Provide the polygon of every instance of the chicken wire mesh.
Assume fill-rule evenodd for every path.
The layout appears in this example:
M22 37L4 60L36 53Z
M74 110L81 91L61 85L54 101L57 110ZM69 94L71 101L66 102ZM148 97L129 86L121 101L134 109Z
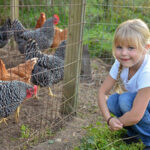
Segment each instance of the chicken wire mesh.
M0 128L1 136L0 141L1 145L1 149L18 149L25 148L28 142L35 141L42 141L51 135L53 130L62 125L65 119L59 111L62 102L62 87L64 83L60 82L56 85L58 79L61 81L63 77L64 63L64 51L66 47L66 43L60 46L59 51L55 53L55 50L63 40L66 40L67 32L63 32L68 26L68 21L69 1L55 1L55 5L52 1L18 1L0 1L0 6L2 11L5 15L1 17L1 33L0 37L1 43L0 57L1 61L0 68L0 80L9 81L0 83L1 93L1 100L0 109L1 119L7 117L8 120L2 120ZM26 89L22 90L24 86L16 85L17 81L16 80L22 81L26 83L30 83L29 79L33 79L31 82L42 87L38 92L38 101L34 97L26 100L24 100L28 95L34 91ZM41 12L44 12L46 16L46 20L41 21L45 21L42 29L35 29L37 23L41 24L42 22L38 20ZM36 65L37 61L29 58L36 56L45 59L40 62L45 63L41 66ZM52 51L51 46L54 36L54 32L58 37ZM51 83L51 89L56 96L49 96L49 91L48 87ZM59 22L59 27L54 29L54 24L57 19L61 18ZM34 53L42 47L42 49L47 49L46 54L40 52ZM10 31L8 31L10 23L14 34L9 36ZM43 65L47 64L50 60L52 65L45 69ZM16 118L18 117L19 121L20 122L16 123ZM19 112L18 106L21 106L20 113ZM28 40L33 38L37 41ZM60 33L62 33L62 39L60 38ZM12 18L12 23L11 21L7 18ZM20 36L22 33L27 35ZM31 50L34 50L29 53L26 53ZM6 38L11 39L9 42ZM18 10L19 14L15 14ZM16 81L9 82L14 79ZM15 13L12 15L12 11ZM54 13L56 17L53 17ZM51 52L54 55L50 55ZM5 122L9 125L4 124Z
M114 60L111 53L111 49L114 32L119 23L128 19L137 18L142 18L149 26L149 11L150 1L146 1L134 0L130 1L126 0L121 1L117 0L86 0L86 7L85 20L83 24L84 26L84 30L83 39L79 39L73 43L68 43L75 46L82 42L84 44L82 57L81 74L77 78L81 78L83 82L80 83L79 92L74 94L79 95L79 100L84 99L83 97L90 97L92 100L92 95L96 97L97 90L106 76ZM4 123L0 123L0 131L1 135L0 140L1 149L27 149L33 145L35 145L47 139L52 136L52 132L65 124L65 119L68 119L74 112L64 116L60 113L60 108L66 101L62 102L64 83L61 81L56 84L51 85L51 89L57 97L49 96L49 88L40 88L38 95L39 99L32 98L27 100L22 103L19 118L19 123L16 123L14 117L15 112L9 116L7 121L8 125ZM34 31L41 12L46 13L46 20L56 14L59 16L60 20L57 26L62 29L65 29L69 27L68 21L69 17L69 8L70 0L42 0L44 1L36 0L37 1L29 0L19 0L21 1L14 0L12 5L12 1L8 1L0 0L0 9L1 7L0 22L1 26L4 24L8 17L13 18L12 9L15 5L18 9L13 10L14 15L19 9L18 19L25 28ZM7 69L10 68L16 67L17 72L26 72L34 63L25 64L23 70L18 65L25 62L25 57L26 55L19 52L18 48L13 36L12 36L10 42L0 49L0 59L2 59ZM51 54L55 54L54 49L49 47L46 51L42 51L42 53ZM9 75L13 80L13 72L9 69ZM79 107L79 109L74 111L80 112L85 108ZM35 49L34 41L30 41ZM22 77L16 78L21 81ZM46 79L43 75L41 80ZM94 93L87 93L87 91L91 91ZM42 72L47 72L47 70L42 70ZM41 31L39 36L42 36ZM67 31L63 33L66 35ZM67 82L66 86L70 84ZM2 71L1 73L1 79L2 77ZM27 76L23 77L23 78L27 78Z

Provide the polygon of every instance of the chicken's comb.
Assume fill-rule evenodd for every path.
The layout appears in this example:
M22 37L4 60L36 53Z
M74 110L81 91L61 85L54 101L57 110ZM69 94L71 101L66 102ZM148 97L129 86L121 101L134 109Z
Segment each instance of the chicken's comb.
M56 26L58 24L59 20L59 16L56 14L54 14L53 17L55 18L54 23Z

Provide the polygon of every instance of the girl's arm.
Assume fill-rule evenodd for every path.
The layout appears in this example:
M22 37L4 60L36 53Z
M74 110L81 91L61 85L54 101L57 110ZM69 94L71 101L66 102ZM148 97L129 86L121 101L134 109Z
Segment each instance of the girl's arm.
M110 116L111 116L106 103L107 97L107 95L114 85L116 81L117 80L114 80L109 74L104 81L102 85L99 90L99 96L98 103L103 116L104 116L104 117L107 122ZM109 126L111 130L120 130L123 126L123 125L118 118L112 118L109 122Z
M106 103L107 97L107 95L114 85L116 81L117 80L115 80L109 75L108 75L101 86L99 90L98 104L103 116L104 116L105 120L107 121L110 116L111 116Z
M132 109L128 112L124 114L124 115L119 118L119 119L123 124L125 126L130 126L138 123L142 118L148 105L150 98L150 87L145 88L141 89L140 89L137 94L133 103Z

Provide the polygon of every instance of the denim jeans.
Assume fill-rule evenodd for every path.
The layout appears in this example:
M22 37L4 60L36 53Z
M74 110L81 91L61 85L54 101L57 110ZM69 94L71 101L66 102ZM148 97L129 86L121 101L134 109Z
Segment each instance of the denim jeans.
M136 92L134 93L126 92L122 94L118 94L116 93L110 96L107 101L107 105L110 112L114 114L116 117L120 117L121 116L125 113L131 110L133 102L137 93ZM141 139L146 146L150 146L150 101L147 107L143 117L142 118L136 125L130 126L125 129L127 129L127 133L129 136L133 136L138 134L140 139Z

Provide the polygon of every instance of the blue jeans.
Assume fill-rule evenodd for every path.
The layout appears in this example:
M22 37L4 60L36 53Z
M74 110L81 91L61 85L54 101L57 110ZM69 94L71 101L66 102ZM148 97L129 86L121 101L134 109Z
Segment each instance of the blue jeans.
M122 94L118 94L116 93L110 96L107 101L107 105L110 112L114 114L115 116L119 117L123 115L125 113L131 110L133 102L137 93L134 93L126 92ZM127 127L127 133L129 136L133 136L138 134L140 139L141 139L146 146L150 146L150 101L149 103L143 117L142 118L137 124L129 127Z

